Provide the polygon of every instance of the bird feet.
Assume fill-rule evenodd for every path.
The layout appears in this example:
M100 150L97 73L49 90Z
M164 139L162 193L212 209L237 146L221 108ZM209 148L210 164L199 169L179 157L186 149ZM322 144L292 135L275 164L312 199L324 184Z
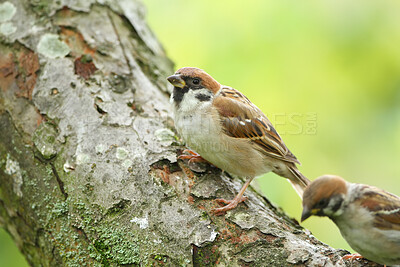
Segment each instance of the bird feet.
M202 162L209 162L203 158L197 153L191 150L187 149L186 148L183 152L183 153L187 153L190 155L181 154L183 155L178 156L178 159L189 159L188 163L191 164L191 163Z
M353 261L358 259L362 259L365 258L361 255L357 253L353 254L349 254L342 257L343 260L348 260Z
M244 196L238 196L240 197L236 197L232 200L218 199L216 199L216 201L219 205L223 205L225 204L226 206L220 208L216 208L211 211L216 215L221 215L225 214L225 212L235 208L238 204L247 200L248 198Z

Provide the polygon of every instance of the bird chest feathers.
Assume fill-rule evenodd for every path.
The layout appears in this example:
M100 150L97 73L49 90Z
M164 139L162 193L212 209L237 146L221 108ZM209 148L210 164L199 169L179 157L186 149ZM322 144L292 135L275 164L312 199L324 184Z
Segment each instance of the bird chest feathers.
M189 105L190 100L185 97L179 108L179 112L175 112L175 126L181 136L191 148L196 149L198 152L214 150L215 147L221 144L219 132L221 127L218 121L213 118L213 112L209 112L212 107L211 102L196 102L196 105Z

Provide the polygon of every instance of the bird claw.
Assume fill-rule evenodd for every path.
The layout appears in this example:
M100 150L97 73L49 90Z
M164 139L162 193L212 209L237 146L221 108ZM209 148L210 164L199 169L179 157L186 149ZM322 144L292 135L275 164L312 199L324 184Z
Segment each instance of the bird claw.
M241 196L240 198L236 198L232 200L218 199L216 199L216 201L219 205L223 205L225 204L226 206L220 208L216 208L211 211L216 215L222 215L226 213L228 211L235 208L238 204L247 200L248 198L245 196Z
M191 164L191 163L202 162L208 162L197 153L191 150L187 149L186 148L183 152L183 153L187 153L191 155L185 155L183 154L178 156L177 158L180 159L189 159L188 163Z
M217 199L215 199L215 200L218 204L222 206L224 203L224 205L228 205L237 200L234 199L234 200ZM248 198L247 196L243 196L238 200L237 201L238 204L247 200Z
M357 253L353 254L349 254L342 257L343 260L349 260L353 261L358 259L362 259L365 258L361 255Z
M188 153L193 156L201 156L199 154L189 149L184 149L182 153L185 154L183 153Z

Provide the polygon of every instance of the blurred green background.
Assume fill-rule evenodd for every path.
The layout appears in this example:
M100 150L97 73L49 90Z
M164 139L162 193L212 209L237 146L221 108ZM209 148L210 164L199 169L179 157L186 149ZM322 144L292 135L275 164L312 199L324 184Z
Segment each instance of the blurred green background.
M400 2L396 0L371 1L363 0L296 1L252 0L245 1L213 0L192 1L182 0L143 0L148 9L147 20L178 69L184 66L196 66L204 69L222 83L240 90L262 109L274 124L290 149L302 163L300 170L311 179L327 173L340 175L349 181L375 185L400 196L400 79ZM299 220L301 212L301 202L289 183L274 174L266 174L252 184L293 217ZM303 224L320 240L336 248L350 249L332 222L325 218L312 217ZM4 230L0 229L0 266L26 266L25 262Z

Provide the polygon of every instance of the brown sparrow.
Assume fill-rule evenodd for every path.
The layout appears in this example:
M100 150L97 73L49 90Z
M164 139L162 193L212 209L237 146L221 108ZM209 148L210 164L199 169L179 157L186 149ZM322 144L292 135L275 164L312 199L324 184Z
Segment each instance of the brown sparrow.
M283 177L288 178L301 198L305 187L309 184L309 180L298 171L296 164L300 164L296 157L290 152L266 116L248 98L238 91L230 87L222 85L204 71L198 68L186 67L180 69L173 75L167 78L174 88L171 98L173 105L175 126L179 134L190 148L195 150L203 158L219 168L232 174L247 178L246 182L235 198L229 201L218 198L217 202L227 204L227 206L213 210L218 214L234 208L241 202L246 199L243 195L246 189L254 177L271 171ZM195 155L195 159L199 158Z
M313 215L329 217L338 227L342 235L352 248L366 258L379 264L394 265L400 264L400 198L397 196L375 187L347 182L340 177L331 175L325 175L312 182L306 189L304 193L303 204L302 221Z

